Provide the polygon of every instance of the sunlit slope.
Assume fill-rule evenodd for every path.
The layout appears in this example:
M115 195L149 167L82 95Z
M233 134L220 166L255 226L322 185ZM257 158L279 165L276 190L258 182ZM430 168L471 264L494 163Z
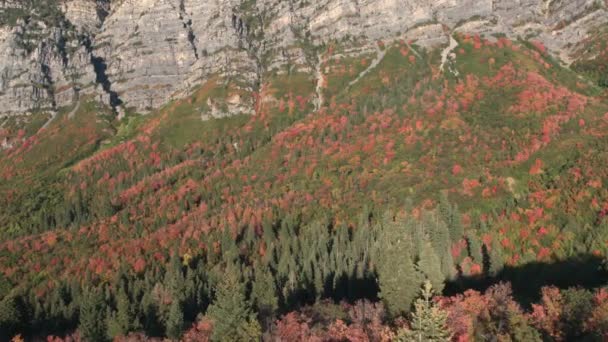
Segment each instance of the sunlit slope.
M332 217L335 227L356 227L358 214L365 208L379 210L401 207L410 200L415 209L435 207L442 191L460 208L467 233L489 244L501 244L506 262L513 264L564 257L580 252L606 253L608 236L600 236L608 212L607 173L608 104L599 86L558 65L536 44L497 39L490 42L477 37L457 36L458 45L441 69L441 51L426 51L401 41L378 44L377 52L357 57L331 58L340 46L329 46L320 61L320 75L289 72L267 76L256 93L243 93L228 80L210 79L189 97L169 103L159 111L144 117L130 115L120 122L92 104L84 105L72 119L60 115L46 128L2 154L2 191L7 205L0 208L3 217L0 250L1 270L11 284L36 284L41 290L50 285L45 281L85 273L103 280L125 263L137 272L166 260L173 249L191 257L216 253L221 231L229 230L232 237L260 237L272 226L295 218L307 222L316 217ZM211 104L237 97L252 97L256 102L255 114L202 121ZM259 249L242 253L262 253L264 242L260 238ZM462 270L474 273L477 268L467 264ZM455 245L454 254L461 254L462 245Z

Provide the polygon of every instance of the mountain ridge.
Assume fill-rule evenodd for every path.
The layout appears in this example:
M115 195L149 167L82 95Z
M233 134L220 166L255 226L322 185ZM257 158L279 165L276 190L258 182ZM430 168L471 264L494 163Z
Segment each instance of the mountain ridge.
M582 48L576 44L585 40L594 28L608 22L607 3L593 0L559 1L454 1L424 2L327 0L310 3L299 1L219 1L203 3L192 0L146 0L106 1L72 0L50 1L43 8L34 0L24 2L5 0L0 5L2 24L0 28L0 48L4 52L0 64L0 106L3 115L18 115L38 109L55 109L76 104L79 94L92 94L104 103L121 109L131 108L135 111L146 112L159 107L171 99L187 96L197 84L215 75L238 81L245 92L257 91L264 78L273 73L282 72L290 65L314 78L314 65L320 60L318 49L332 41L360 47L349 52L353 56L368 51L379 40L412 40L425 47L435 47L447 44L452 31L488 36L504 34L511 38L524 37L542 42L550 52L568 64L575 61L575 54ZM253 113L254 99L245 97L226 114ZM38 11L47 11L50 15L34 15Z

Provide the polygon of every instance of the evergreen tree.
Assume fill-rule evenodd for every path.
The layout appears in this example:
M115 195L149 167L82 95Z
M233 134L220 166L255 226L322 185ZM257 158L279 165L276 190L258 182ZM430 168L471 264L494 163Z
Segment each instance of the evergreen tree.
M213 332L211 337L213 341L257 341L261 335L261 329L259 324L251 310L249 303L246 298L245 291L245 286L237 279L237 275L233 272L227 271L225 277L219 285L217 289L215 301L209 307L207 312L209 317L213 320L214 324Z
M252 291L251 295L252 303L259 315L261 320L264 321L271 319L278 308L278 300L276 290L275 281L269 269L257 264L253 264L255 274L252 286Z
M78 328L82 337L87 341L91 341L93 342L106 340L105 331L105 313L106 307L102 295L99 290L89 289L83 294L82 303L80 309L80 320Z
M408 238L407 226L412 224L412 221L404 222L394 222L390 214L384 214L382 222L375 225L376 230L378 230L379 238L375 249L378 278L380 291L379 296L384 302L390 314L394 317L404 313L408 312L417 293L421 280L419 273L415 271L413 260L410 254L411 244Z
M453 215L453 209L451 205L448 200L448 196L447 191L442 191L440 194L440 198L439 200L438 207L437 207L442 220L447 223L451 223Z
M325 279L324 272L326 269L326 265L316 265L318 266L314 268L314 286L316 299L320 299L323 296L324 292L325 285L324 283Z
M163 332L163 326L159 322L160 319L157 305L155 300L154 300L150 290L147 290L142 297L140 307L141 305L141 312L143 317L142 321L144 329L148 335L161 335Z
M170 339L178 340L181 336L183 330L184 324L183 310L180 301L176 299L174 299L171 304L168 317L166 324L166 334Z
M429 239L434 250L439 258L442 272L445 278L452 280L456 275L453 258L451 252L451 242L448 228L444 221L440 219L440 215L429 213L425 213L424 219L426 222L425 224L428 228Z
M498 239L494 238L491 248L489 251L489 273L491 276L495 276L502 271L505 262L502 247L498 241Z
M125 335L129 332L138 329L139 325L136 321L134 309L131 305L130 299L123 287L121 286L116 296L116 311L114 311L108 319L108 335L113 338L117 336L121 336Z
M0 301L0 339L8 339L18 331L21 325L23 319L18 300L14 296L9 296Z
M467 241L469 252L469 254L475 263L482 264L483 262L483 256L482 247L478 237L477 236L474 232L470 231L467 235Z
M184 295L185 279L184 277L181 259L177 250L175 250L172 254L167 270L165 275L164 284L171 294L173 298L177 299L182 300Z
M184 310L184 315L187 321L189 317L195 317L202 309L206 308L208 302L207 289L208 284L207 279L206 269L203 262L198 262L194 268L188 268L186 273L184 291L185 300L183 304Z
M427 280L429 280L435 289L439 292L443 290L445 278L441 270L441 263L437 255L429 242L425 242L422 247L417 266L419 272L425 276Z
M412 233L408 232L411 236L410 240L411 242L411 252L410 254L414 259L421 253L421 249L424 243L427 239L428 231L427 233L428 227L426 227L422 221L418 220L413 220L409 219L408 222L409 229ZM416 291L417 294L419 285L417 286Z
M272 223L267 220L263 221L263 227L262 240L264 244L265 249L265 253L262 259L263 263L267 265L274 261L274 247L276 240L276 238Z
M447 342L451 340L451 334L447 325L447 313L432 302L433 291L431 282L427 280L423 285L422 294L422 298L418 299L414 305L414 311L412 314L411 328L400 331L397 336L396 340L400 342Z
M453 206L451 221L446 223L448 223L451 241L454 243L462 239L464 234L464 230L462 222L462 218L457 205Z
M443 191L440 193L440 197L438 206L438 210L440 217L445 223L448 227L449 234L450 240L452 243L456 242L462 238L463 234L463 229L460 214L457 205L451 205L448 199L447 191Z

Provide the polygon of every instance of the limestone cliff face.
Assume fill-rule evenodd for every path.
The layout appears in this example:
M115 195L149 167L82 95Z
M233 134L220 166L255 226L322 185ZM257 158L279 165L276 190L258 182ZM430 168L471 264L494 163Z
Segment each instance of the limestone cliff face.
M47 1L57 10L43 13L41 9L29 8L20 1L0 0L0 114L18 114L40 108L52 109L72 104L83 94L92 94L110 105L132 107L143 112L160 106L172 98L183 96L194 86L215 76L237 82L245 91L255 90L269 72L280 72L287 64L312 75L318 59L316 47L330 40L345 43L356 40L361 52L378 40L402 38L415 39L420 46L431 47L447 43L450 31L465 31L484 34L503 33L513 37L535 37L566 63L570 62L574 47L587 36L587 32L596 26L608 23L607 2L594 0L321 0L310 1L246 0L65 0ZM250 112L251 103L241 103L232 107L239 112ZM20 16L20 11L32 14L26 17Z

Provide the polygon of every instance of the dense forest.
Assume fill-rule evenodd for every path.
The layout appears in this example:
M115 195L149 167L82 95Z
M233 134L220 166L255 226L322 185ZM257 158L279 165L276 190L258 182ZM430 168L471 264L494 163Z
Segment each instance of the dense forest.
M604 340L608 339L608 280L604 261L608 251L608 170L608 93L603 72L608 64L606 40L596 40L591 48L605 51L597 58L565 69L539 43L456 34L459 46L446 68L458 72L442 73L440 51L427 51L406 41L377 42L383 57L374 69L366 69L378 55L331 59L343 46L338 42L327 44L322 89L325 101L317 111L314 101L317 80L307 74L288 71L269 74L252 97L256 100L256 114L201 121L211 99L225 99L241 90L228 79L210 78L191 95L145 116L129 112L119 121L110 108L85 98L73 118L65 107L48 127L41 129L48 116L37 112L25 119L1 118L0 137L11 144L0 157L0 340L97 341L121 340L250 341L538 341Z

